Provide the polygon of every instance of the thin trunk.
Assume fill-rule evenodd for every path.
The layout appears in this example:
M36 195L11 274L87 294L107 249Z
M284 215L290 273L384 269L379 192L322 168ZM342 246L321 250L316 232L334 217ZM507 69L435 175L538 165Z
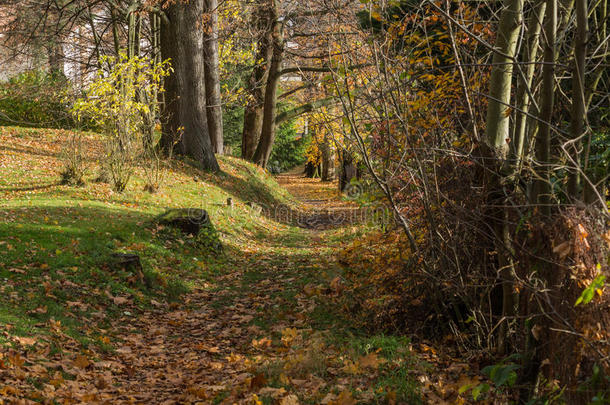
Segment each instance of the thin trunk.
M580 200L579 196L580 192L580 151L581 139L585 132L586 115L585 72L585 59L587 50L588 30L588 19L587 0L576 0L576 33L574 39L574 60L572 76L572 100L571 123L571 133L572 143L568 150L576 166L570 174L567 192L570 198ZM584 164L586 171L586 161Z
M217 0L205 0L206 14L209 18L208 23L204 28L204 45L206 100L208 128L214 152L218 154L223 154L223 133L222 110L221 89L219 71L218 24L218 4Z
M549 217L551 213L552 190L550 181L551 147L551 129L550 124L552 117L554 102L556 47L557 19L557 0L547 0L547 6L545 18L544 29L545 48L544 49L543 83L541 92L542 96L540 103L541 107L538 133L536 137L535 149L535 153L537 164L536 171L537 175L533 187L533 194L532 199L534 204L540 204L540 212L545 216Z
M119 27L118 14L116 9L114 5L110 5L110 9L112 21L112 30L113 40L115 55L118 56L120 52L120 42Z
M530 105L530 92L532 92L532 85L535 71L538 52L540 33L546 8L546 1L542 1L532 9L530 18L527 24L528 32L527 42L524 53L527 64L523 79L518 88L516 98L518 109L515 122L515 133L512 150L515 167L519 167L520 163L524 157L525 145L529 142L525 135L528 134L527 125L529 122L527 115Z
M174 73L165 83L166 97L165 119L165 135L164 146L170 146L177 142L178 152L195 160L203 169L215 171L220 170L214 154L208 130L205 100L205 83L203 45L203 34L201 30L194 27L200 27L200 20L203 13L203 0L192 0L187 4L179 3L173 4L167 8L166 13L170 22L164 22L162 29L162 39L161 43L163 59L172 58Z
M487 111L486 130L487 144L497 157L504 159L508 151L509 139L510 108L513 66L514 59L521 26L523 4L523 0L504 0L505 7L501 14L495 46L496 50L493 57L493 65L490 80L489 102Z
M509 150L510 134L510 113L513 67L521 26L523 7L523 0L505 0L499 23L495 46L496 50L493 57L493 66L490 79L489 101L486 122L486 150L484 150L485 165L489 167L490 206L505 205L504 197L501 191L502 175L500 170L505 161ZM499 273L502 290L503 315L498 330L498 352L504 354L507 350L507 340L509 328L509 322L514 318L515 304L513 288L514 280L514 269L512 263L510 233L508 229L508 210L501 208L492 208L491 216L497 218L493 226L497 248Z
M600 174L591 174L591 181L595 182L599 189L597 190L586 182L584 188L584 193L583 198L586 204L590 204L597 201L601 198L603 204L605 204L606 188L606 182L603 180L607 173ZM607 71L608 44L606 42L606 51L602 61L600 59L598 68L594 71L591 83L587 88L587 92L585 110L587 112L596 92L598 86L602 78ZM608 9L608 0L603 0L598 6L599 14L597 17L597 25L595 30L597 39L597 43L601 44L607 39ZM589 131L583 157L584 167L587 168L589 163L592 131Z
M64 63L64 58L63 45L58 37L58 42L50 44L48 52L48 59L49 69L51 73L60 75L61 77L65 76Z
M272 6L269 11L273 17L273 54L271 60L265 92L265 94L262 125L260 139L252 160L261 167L266 168L275 141L277 101L277 89L280 77L280 71L284 48L282 23L278 18L277 2L272 0Z
M242 157L248 160L252 160L258 144L262 127L264 96L264 88L267 81L269 68L273 53L273 22L270 18L270 13L262 7L267 2L263 2L257 10L255 20L257 28L263 33L258 43L258 48L255 58L256 64L251 74L248 85L250 93L250 98L244 112L244 121L242 137Z

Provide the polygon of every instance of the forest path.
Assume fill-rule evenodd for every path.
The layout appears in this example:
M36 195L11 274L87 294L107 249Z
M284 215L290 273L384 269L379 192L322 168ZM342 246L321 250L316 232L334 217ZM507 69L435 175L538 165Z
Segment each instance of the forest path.
M123 343L113 355L95 364L99 372L81 374L79 391L92 393L91 399L116 403L168 404L181 403L240 403L249 404L278 403L282 404L311 403L353 404L352 395L348 387L361 387L362 392L369 387L369 377L355 371L357 363L342 356L340 345L331 342L338 326L348 324L335 311L331 302L341 291L340 271L332 253L341 244L341 230L315 230L306 226L285 232L272 233L264 245L254 247L239 257L229 257L229 270L206 285L197 288L187 296L184 305L172 305L169 310L160 308L137 317L130 323L118 322L113 328L119 331L115 338ZM355 210L355 205L342 199L334 184L305 178L297 170L277 177L278 181L303 203L303 208L323 229L346 224L333 219L332 214ZM373 355L362 367L376 367L379 360ZM366 393L371 399L373 391Z

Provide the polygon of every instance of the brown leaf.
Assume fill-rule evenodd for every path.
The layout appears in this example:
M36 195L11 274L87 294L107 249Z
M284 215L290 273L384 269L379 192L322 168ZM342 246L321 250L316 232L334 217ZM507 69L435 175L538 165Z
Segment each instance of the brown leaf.
M37 341L35 338L25 337L15 336L14 339L22 345L25 346L31 346L35 345Z
M83 355L78 355L73 362L73 365L78 368L85 369L91 365L91 363L87 357Z
M250 390L253 391L257 391L261 388L266 385L267 381L267 380L264 374L260 373L258 374L257 374L251 379L250 384Z
M376 353L371 353L367 355L360 358L358 363L361 368L369 368L376 369L385 361L382 359L380 359Z
M280 400L280 405L299 405L299 400L297 396L292 394L285 397Z
M113 300L114 304L118 305L122 305L128 303L130 298L117 296L113 298Z
M356 404L356 400L352 397L352 395L350 391L344 391L339 394L339 396L334 400L329 402L329 405L354 405Z

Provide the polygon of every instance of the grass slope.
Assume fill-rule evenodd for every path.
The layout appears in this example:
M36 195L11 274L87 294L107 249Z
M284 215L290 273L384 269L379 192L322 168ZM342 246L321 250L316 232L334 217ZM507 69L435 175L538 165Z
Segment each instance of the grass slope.
M60 185L61 152L71 133L65 131L0 127L0 280L0 370L4 364L16 373L25 366L25 374L12 374L0 393L35 399L91 398L96 395L112 397L111 388L128 386L131 370L125 367L105 389L89 385L86 375L67 372L73 366L89 370L122 355L114 351L126 343L147 341L146 328L132 326L128 335L124 331L135 323L170 329L177 327L173 320L164 325L159 314L196 314L203 306L218 314L205 326L214 328L210 336L232 336L236 343L224 348L217 340L209 344L221 346L216 363L227 369L230 377L250 372L250 378L237 382L214 372L219 381L190 379L204 385L188 389L192 395L205 395L206 403L276 403L277 395L296 394L303 403L353 404L360 403L420 403L417 384L412 372L422 367L411 353L408 339L390 336L370 336L357 329L340 310L341 268L336 261L336 249L346 242L361 236L365 229L357 226L317 232L302 229L260 214L246 203L303 209L302 205L262 169L238 159L220 157L221 175L205 174L183 162L175 162L167 169L165 185L155 195L144 191L144 172L139 168L125 193L115 194L107 184L93 182L102 148L98 134L85 134L87 160L90 166L89 181L83 188ZM222 253L210 250L195 239L156 225L153 219L168 208L206 208L225 248ZM136 253L142 258L145 281L112 265L111 255L116 252ZM72 361L63 377L34 368L52 358ZM182 336L167 356L191 349L188 331L180 328ZM152 377L138 384L141 391L152 392L163 384ZM301 198L319 200L315 190L330 191L309 183ZM138 359L154 359L158 352L146 352L148 345L139 345ZM3 354L2 346L10 346L23 355L23 362L10 353ZM196 327L193 339L198 339L200 329ZM231 196L233 208L225 203ZM199 293L185 296L190 289ZM196 301L203 293L205 301Z
M169 208L197 207L208 211L228 250L240 250L239 245L248 239L283 226L256 215L246 202L254 201L260 204L294 204L290 196L270 177L257 167L233 158L221 158L222 175L206 175L183 163L175 163L166 174L167 182L158 194L143 192L143 171L138 169L126 193L115 194L108 184L90 182L81 188L60 185L61 158L62 148L70 134L66 131L5 127L0 129L0 246L0 278L4 280L0 288L0 326L10 329L11 335L30 335L44 332L54 322L59 322L68 335L83 343L95 339L83 325L83 320L99 320L101 329L106 326L103 319L120 315L121 308L112 297L128 296L138 308L145 308L160 297L175 299L190 286L204 282L223 270L224 259L211 252L203 251L196 241L155 226L153 218ZM133 281L133 275L113 268L111 255L115 252L132 252L141 256L147 283ZM97 134L86 134L86 140L91 179L95 176L96 156L102 156ZM226 207L227 197L233 197L234 207ZM8 339L0 334L0 342Z

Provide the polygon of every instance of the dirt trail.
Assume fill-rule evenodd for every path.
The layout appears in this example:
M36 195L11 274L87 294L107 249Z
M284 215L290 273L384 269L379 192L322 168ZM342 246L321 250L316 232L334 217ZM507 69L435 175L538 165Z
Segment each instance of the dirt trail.
M302 168L298 167L289 172L277 176L278 183L287 189L302 202L303 212L297 223L298 226L308 229L322 230L345 226L361 222L366 218L353 200L357 197L361 191L357 186L351 186L345 195L339 191L336 182L322 182L318 179L304 177Z
M310 328L304 315L312 310L312 301L300 295L300 284L294 278L295 263L303 269L322 266L317 255L302 252L303 247L282 248L278 253L269 252L246 260L234 260L235 268L214 282L214 288L196 290L187 296L184 306L159 309L139 316L130 321L123 319L115 326L119 331L115 338L123 343L113 355L93 364L92 368L79 374L72 389L77 397L88 399L92 402L157 404L192 403L256 403L260 389L266 386L268 377L260 373L260 365L280 360L289 354L288 346L280 343L278 348L267 335L277 335L285 344L288 339L297 339L297 329ZM317 228L342 225L331 218L331 214L353 209L353 204L341 200L335 186L312 179L306 179L296 172L278 176L279 182L303 202ZM316 393L325 383L315 378L308 381L299 379L295 391ZM269 388L264 392L284 404L294 404L297 397L284 390ZM304 231L313 245L323 242L314 231ZM263 319L270 310L280 315L271 321ZM292 293L293 299L282 297L287 291ZM277 322L263 327L258 325L264 322Z

